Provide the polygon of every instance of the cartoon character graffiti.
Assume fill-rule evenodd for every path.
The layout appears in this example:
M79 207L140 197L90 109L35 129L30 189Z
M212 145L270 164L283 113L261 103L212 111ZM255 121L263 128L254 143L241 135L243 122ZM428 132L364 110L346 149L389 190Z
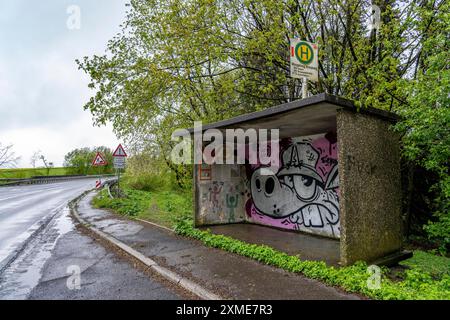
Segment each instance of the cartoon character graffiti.
M226 205L229 210L229 217L228 222L231 223L235 222L235 210L237 207L239 198L239 194L227 194L226 197Z
M211 188L209 189L210 193L210 200L215 208L219 207L219 196L222 190L223 183L222 181L219 187L219 184L217 182L213 182L213 184Z
M233 223L243 220L242 213L239 209L242 204L245 193L240 191L244 189L240 182L220 181L213 181L213 183L201 185L200 188L205 188L201 191L201 199L202 205L198 216L198 220L201 224L208 223Z
M339 218L339 200L337 192L338 184L338 173L336 163L328 174L327 181L323 180L316 168L321 154L308 142L297 142L289 146L282 154L282 165L276 174L272 173L266 168L260 168L253 172L250 180L252 199L257 212L275 219L287 219L287 222L294 224L296 229L337 237L340 235Z

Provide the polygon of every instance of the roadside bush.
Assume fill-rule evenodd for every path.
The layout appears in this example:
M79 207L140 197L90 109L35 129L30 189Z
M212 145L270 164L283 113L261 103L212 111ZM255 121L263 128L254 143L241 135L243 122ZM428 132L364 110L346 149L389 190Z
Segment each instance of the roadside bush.
M191 179L189 179L189 183L184 183L184 179L176 176L177 173L169 167L162 157L158 156L148 151L131 156L127 162L126 174L124 176L124 183L128 186L133 189L145 191L162 191L167 190L180 191L184 189L188 189L191 184Z
M429 222L428 224L424 226L424 229L427 233L429 239L436 243L439 247L438 251L442 255L447 255L450 250L450 214L447 212L439 212L435 214L437 221L433 222Z
M169 182L167 178L162 176L151 173L143 173L136 175L127 175L124 180L124 181L129 187L133 189L145 191L149 191L166 190L169 186Z
M133 217L137 215L141 211L144 209L142 204L140 201L136 201L134 194L126 194L127 198L113 198L112 200L104 189L99 195L93 199L93 205L98 208L105 208L114 210L120 214Z

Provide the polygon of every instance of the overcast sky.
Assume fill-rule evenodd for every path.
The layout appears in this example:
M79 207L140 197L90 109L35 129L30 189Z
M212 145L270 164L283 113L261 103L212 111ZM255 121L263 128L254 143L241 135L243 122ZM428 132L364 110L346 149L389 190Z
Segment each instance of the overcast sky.
M0 143L5 144L14 144L14 150L21 159L17 167L30 167L30 158L34 151L41 150L44 155L57 166L62 165L65 153L77 147L104 145L114 149L118 142L110 126L98 128L92 126L91 114L87 111L83 111L83 106L94 93L87 88L89 79L77 66L74 60L87 55L103 54L108 40L117 33L126 13L125 0L0 0ZM66 12L73 5L79 6L81 15L80 29L68 29L67 24L68 19L74 16ZM69 23L71 27L77 26Z

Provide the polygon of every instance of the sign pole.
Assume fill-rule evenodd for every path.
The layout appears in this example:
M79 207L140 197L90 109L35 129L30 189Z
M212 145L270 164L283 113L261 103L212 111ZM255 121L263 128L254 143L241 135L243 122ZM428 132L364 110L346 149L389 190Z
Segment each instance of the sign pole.
M118 197L120 197L120 169L118 169L118 180L117 189Z
M308 97L308 79L306 77L302 77L302 99L304 99Z

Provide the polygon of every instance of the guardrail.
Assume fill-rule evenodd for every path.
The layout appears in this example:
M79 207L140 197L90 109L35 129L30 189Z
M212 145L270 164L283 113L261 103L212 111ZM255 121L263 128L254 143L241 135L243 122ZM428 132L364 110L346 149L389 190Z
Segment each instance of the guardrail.
M115 179L111 179L104 182L103 185L105 188L106 186L107 192L108 194L111 199L113 199L114 198L111 192L111 187L118 182L118 180L116 177Z
M59 182L74 180L91 178L95 178L114 177L114 174L108 174L104 175L81 175L59 176L42 176L27 178L0 178L0 187L5 186L25 185L36 184L43 184Z

